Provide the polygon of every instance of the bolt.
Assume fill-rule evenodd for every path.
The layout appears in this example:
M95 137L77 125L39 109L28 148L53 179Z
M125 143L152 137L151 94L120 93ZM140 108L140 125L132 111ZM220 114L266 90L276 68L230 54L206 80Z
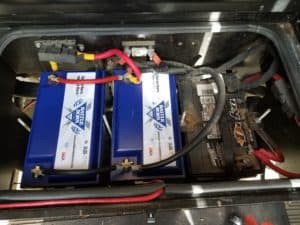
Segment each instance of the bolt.
M83 52L85 50L85 46L82 44L77 44L77 46L79 50L79 51Z
M259 11L263 11L264 9L264 5L260 5L259 10Z
M243 223L241 218L237 216L233 216L230 220L230 221L232 224L233 225L242 225Z
M35 42L35 47L37 48L41 48L41 43L39 42Z
M157 223L156 222L156 220L152 212L151 211L148 215L147 222L149 224Z
M141 39L142 39L146 38L146 34L140 33L142 34L138 34L137 37Z
M254 121L257 123L261 123L264 118L271 112L271 109L270 108L268 109L259 117Z

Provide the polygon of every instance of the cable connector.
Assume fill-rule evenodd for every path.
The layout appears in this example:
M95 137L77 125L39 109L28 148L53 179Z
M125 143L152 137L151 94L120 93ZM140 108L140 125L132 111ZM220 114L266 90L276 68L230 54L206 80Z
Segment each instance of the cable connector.
M81 58L86 61L94 61L95 59L95 54L91 53L88 53L80 52L78 50L77 55L80 59Z
M127 73L123 75L123 80L126 82L134 84L140 84L141 82L142 81L138 80L138 78L129 73Z
M32 170L31 168L31 172L34 178L36 179L40 177L45 176L45 173L44 175L43 171L40 166L36 165Z
M58 84L59 82L59 78L54 74L52 74L48 76L48 82L51 84Z

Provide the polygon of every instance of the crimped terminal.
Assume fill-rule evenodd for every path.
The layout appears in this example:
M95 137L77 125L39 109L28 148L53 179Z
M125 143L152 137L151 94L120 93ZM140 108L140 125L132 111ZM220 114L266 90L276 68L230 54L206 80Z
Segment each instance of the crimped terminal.
M125 73L127 74L124 74L124 81L126 81L133 84L140 84L141 82L142 81L138 80L138 78L133 75L129 73Z
M59 83L59 79L58 78L55 74L52 74L48 76L48 80L50 84L51 83L55 84Z

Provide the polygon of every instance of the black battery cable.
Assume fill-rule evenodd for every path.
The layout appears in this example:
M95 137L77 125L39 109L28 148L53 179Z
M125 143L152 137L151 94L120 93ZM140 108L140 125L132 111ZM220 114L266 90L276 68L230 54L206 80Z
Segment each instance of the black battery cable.
M227 88L232 92L241 91L245 91L256 88L260 86L265 83L272 78L272 77L278 70L278 64L279 60L272 46L261 44L258 45L256 45L249 48L245 51L237 55L217 68L216 69L219 73L224 73L229 70L234 66L242 62L249 56L257 53L260 51L267 49L273 59L268 68L259 78L260 79L255 80L252 82L246 83L239 79L235 77L231 76L223 76L226 81Z
M257 53L265 49L266 47L266 45L261 43L249 47L245 50L224 63L215 69L217 70L217 71L222 73L227 71L228 70L229 70L234 66L242 62L249 56Z

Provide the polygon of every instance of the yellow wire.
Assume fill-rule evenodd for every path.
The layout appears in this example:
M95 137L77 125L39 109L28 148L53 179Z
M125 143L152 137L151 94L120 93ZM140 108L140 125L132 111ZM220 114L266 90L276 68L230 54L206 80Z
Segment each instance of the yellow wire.
M140 82L136 77L131 74L129 74L128 77L130 82L134 84L139 84Z
M87 61L94 61L95 57L95 54L90 53L78 52L77 51L77 55L83 55L83 59Z
M51 61L49 62L51 67L52 71L57 71L58 69L58 65L55 61Z

